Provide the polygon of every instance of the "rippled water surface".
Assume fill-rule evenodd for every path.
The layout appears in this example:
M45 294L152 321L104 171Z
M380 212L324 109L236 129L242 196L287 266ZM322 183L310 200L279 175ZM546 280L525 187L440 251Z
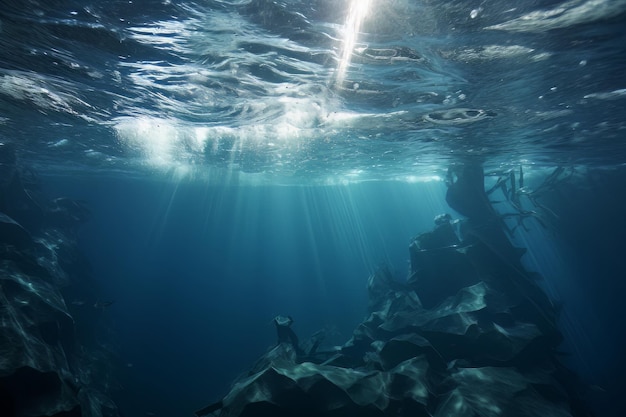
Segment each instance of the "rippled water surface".
M16 143L20 157L41 170L52 172L121 172L134 175L157 171L219 179L256 180L274 183L331 183L377 179L414 179L438 174L450 164L471 158L483 161L487 167L578 165L614 166L626 160L625 132L626 0L506 1L313 0L309 1L234 0L230 1L116 1L0 1L0 143Z

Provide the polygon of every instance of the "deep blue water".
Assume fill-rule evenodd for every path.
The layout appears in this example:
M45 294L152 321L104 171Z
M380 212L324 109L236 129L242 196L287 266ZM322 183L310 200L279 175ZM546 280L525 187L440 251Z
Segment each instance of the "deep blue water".
M417 185L373 183L342 187L211 187L191 182L178 183L107 178L84 180L51 179L49 192L84 199L94 208L93 219L81 232L81 245L90 260L99 289L88 297L116 301L101 317L113 330L112 340L120 369L121 399L136 415L151 411L163 416L191 411L224 392L275 340L272 318L279 314L292 314L302 338L327 327L329 344L341 345L350 337L356 324L367 315L366 280L377 266L389 263L400 280L408 273L408 240L415 234L431 227L433 217L446 209L443 199L446 187L440 182ZM90 306L73 307L77 316L90 312Z
M46 197L64 196L85 201L92 214L80 230L78 244L90 266L88 284L69 286L64 294L81 338L109 353L110 392L124 416L184 416L226 394L232 382L276 341L272 320L279 313L294 316L294 328L302 338L327 328L329 345L342 345L367 314L367 277L379 266L388 265L399 282L407 278L409 239L432 228L434 216L447 211L460 218L445 202L447 168L468 163L485 166L488 186L522 166L529 195L559 166L574 174L540 195L547 212L522 196L526 208L544 216L546 228L531 217L510 238L528 249L524 265L544 275L543 289L562 306L565 360L590 388L587 396L600 417L622 415L624 328L626 201L626 83L626 2L620 0L436 2L374 0L359 26L350 18L350 1L304 1L152 1L0 1L0 146L14 146L20 168L36 174ZM93 309L96 301L114 301L107 309ZM493 202L501 214L512 206Z
M116 370L115 397L128 415L183 415L224 394L232 381L275 341L271 319L278 314L289 314L296 318L295 327L302 338L324 328L328 330L327 344L343 344L367 312L366 279L377 266L389 264L398 280L403 281L408 271L408 239L431 228L435 214L453 212L444 204L445 186L442 182L417 183L379 182L342 186L216 187L189 181L136 180L113 177L74 179L51 177L47 193L83 199L93 208L93 219L82 228L80 244L91 263L97 287L79 299L90 303L95 299L116 301L93 320L108 330L99 336L101 342L115 353L112 365ZM560 217L557 228L549 231L530 221L528 231L517 234L518 244L531 249L524 259L530 269L544 274L544 289L563 306L561 322L566 339L562 349L566 360L591 387L587 394L607 416L617 412L623 370L621 306L626 287L624 280L623 240L625 200L613 193L624 185L624 169L595 174L600 183L593 188L573 186L547 200ZM69 306L77 318L92 312L90 306Z

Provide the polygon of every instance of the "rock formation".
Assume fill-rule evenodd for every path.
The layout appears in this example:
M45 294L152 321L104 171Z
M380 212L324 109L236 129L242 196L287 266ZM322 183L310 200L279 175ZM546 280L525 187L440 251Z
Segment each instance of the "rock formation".
M329 352L306 351L299 355L291 344L280 343L260 359L247 376L237 382L224 399L196 412L198 416L213 413L222 417L297 416L323 417L358 416L488 417L503 416L577 417L590 415L584 405L579 402L573 374L560 363L556 349L562 338L557 326L558 311L519 261L524 251L512 246L500 226L484 192L481 167L469 166L456 171L449 187L448 199L451 206L468 218L454 223L449 215L438 216L434 230L415 237L409 247L411 270L407 280L399 282L383 267L369 278L369 315L346 344Z
M14 149L9 145L0 143L0 415L4 417L40 416L61 417L113 417L118 415L115 405L94 386L94 370L89 367L90 353L78 348L73 317L69 313L61 289L70 283L72 278L64 267L71 265L77 256L74 232L89 213L81 203L65 199L47 200L33 198L36 187L18 167Z

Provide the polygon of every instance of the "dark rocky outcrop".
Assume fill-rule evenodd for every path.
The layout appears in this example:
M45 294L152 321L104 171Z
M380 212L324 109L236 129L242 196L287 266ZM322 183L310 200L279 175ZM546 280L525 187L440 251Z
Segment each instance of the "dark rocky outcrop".
M78 342L73 318L70 314L61 291L73 279L63 266L72 263L71 257L76 253L75 233L79 223L85 220L86 210L81 204L65 199L36 201L32 196L35 191L23 178L12 147L5 144L0 146L0 383L0 416L5 417L39 416L74 417L113 417L118 415L115 405L95 387L93 369L89 369L90 355L85 349L77 349Z
M198 416L213 413L222 417L296 416L327 417L380 416L487 417L503 416L518 417L578 417L591 415L579 401L573 375L560 364L556 350L562 338L557 326L557 311L536 283L524 269L519 259L523 251L513 247L499 227L499 220L484 195L482 171L479 167L461 168L450 188L449 199L452 205L469 218L460 223L452 222L449 216L438 217L434 230L420 235L410 243L411 274L405 282L397 282L384 267L369 278L370 310L368 318L358 326L350 340L338 349L313 356L298 355L291 345L280 344L262 357L246 377L238 381L222 400L196 412Z

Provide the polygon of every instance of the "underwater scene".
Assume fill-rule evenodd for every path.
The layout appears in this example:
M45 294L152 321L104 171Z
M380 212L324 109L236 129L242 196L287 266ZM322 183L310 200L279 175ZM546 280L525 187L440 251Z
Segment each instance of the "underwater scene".
M0 417L621 417L626 415L626 322L626 0L54 0L0 0Z

